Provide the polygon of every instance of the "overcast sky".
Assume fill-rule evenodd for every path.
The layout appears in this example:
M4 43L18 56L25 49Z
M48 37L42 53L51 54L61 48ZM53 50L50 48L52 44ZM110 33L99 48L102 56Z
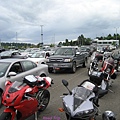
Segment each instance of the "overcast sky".
M120 31L120 0L0 0L0 38L1 42L25 42L37 44L42 41L41 36L41 29L42 27L43 39L43 43L56 43L60 41L65 41L65 39L70 39L68 40L77 39L82 33L86 38L90 38L94 39L97 36L107 36L108 34L112 34L112 35L117 32L118 34Z

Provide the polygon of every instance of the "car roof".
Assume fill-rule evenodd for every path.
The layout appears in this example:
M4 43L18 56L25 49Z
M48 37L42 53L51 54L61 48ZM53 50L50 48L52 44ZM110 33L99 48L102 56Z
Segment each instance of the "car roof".
M8 63L14 62L26 60L27 59L22 59L12 58L9 58L5 59L0 59L0 62L10 62Z
M62 48L80 48L77 46L61 46L63 47L59 47Z

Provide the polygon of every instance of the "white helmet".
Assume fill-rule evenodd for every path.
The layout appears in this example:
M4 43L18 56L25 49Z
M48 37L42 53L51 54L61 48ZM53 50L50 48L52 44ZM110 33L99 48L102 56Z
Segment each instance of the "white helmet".
M102 115L102 119L105 120L116 120L115 115L112 111L105 111Z

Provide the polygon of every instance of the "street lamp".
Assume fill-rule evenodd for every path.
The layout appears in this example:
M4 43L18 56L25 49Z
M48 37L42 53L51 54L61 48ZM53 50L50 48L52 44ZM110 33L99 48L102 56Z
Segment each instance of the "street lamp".
M43 25L39 25L41 26L41 44L43 47Z
M16 33L16 50L17 48L17 31Z
M116 31L116 41L117 39L117 29L120 27L115 27Z

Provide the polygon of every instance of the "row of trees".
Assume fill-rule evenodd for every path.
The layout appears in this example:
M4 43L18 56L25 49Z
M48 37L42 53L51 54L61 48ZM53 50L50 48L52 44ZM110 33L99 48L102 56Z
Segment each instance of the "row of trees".
M86 38L82 35L78 37L77 40L70 40L70 42L67 38L65 41L66 42L59 42L58 46L70 46L68 45L73 46L77 46L86 45L90 45L92 43L92 39L90 38Z
M80 35L76 40L70 40L66 39L65 42L60 42L59 41L58 46L70 46L68 45L73 46L77 46L86 45L90 45L92 43L92 39L90 38L85 38L84 35ZM36 45L28 43L3 43L2 41L1 46L2 48L9 49L25 49L31 47L31 48L36 47L40 47L41 45L41 43L39 43ZM101 36L102 37L96 37L96 39L103 40L107 39L105 40L111 40L112 39L117 40L115 39L119 40L119 45L120 43L120 35L119 34L115 34L113 35L109 34L109 35L105 37ZM53 47L56 45L52 44L49 46Z
M79 36L76 40L73 41L73 40L68 41L70 40L66 39L65 42L59 42L58 46L70 46L68 45L72 46L76 46L75 45L79 46L84 45L90 45L92 43L92 39L90 38L85 38L84 35ZM109 35L105 37L101 36L102 37L96 37L96 39L103 40L119 40L119 45L120 43L120 35L119 34L115 34L113 35L109 34Z

